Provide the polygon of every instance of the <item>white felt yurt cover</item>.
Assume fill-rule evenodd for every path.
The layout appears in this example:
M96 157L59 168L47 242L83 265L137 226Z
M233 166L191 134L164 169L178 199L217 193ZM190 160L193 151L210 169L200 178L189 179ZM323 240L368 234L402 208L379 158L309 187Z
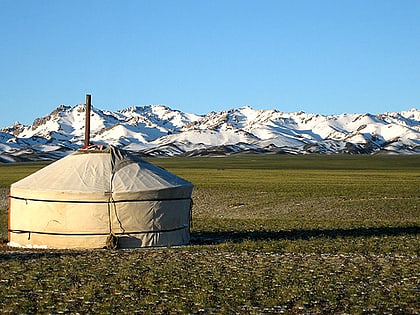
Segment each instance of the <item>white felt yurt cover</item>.
M111 146L104 149L83 149L55 162L11 185L9 201L9 246L44 246L50 248L102 248L107 246L124 248L133 247L169 246L188 244L190 239L191 197L193 184L165 170Z

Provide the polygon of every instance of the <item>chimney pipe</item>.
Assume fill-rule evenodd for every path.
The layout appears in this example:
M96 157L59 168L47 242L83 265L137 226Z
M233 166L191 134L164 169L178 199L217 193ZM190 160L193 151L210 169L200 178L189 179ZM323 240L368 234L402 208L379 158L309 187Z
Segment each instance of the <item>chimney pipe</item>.
M90 121L91 103L91 96L90 94L86 94L86 106L85 111L86 115L85 124L85 147L88 147L90 144Z

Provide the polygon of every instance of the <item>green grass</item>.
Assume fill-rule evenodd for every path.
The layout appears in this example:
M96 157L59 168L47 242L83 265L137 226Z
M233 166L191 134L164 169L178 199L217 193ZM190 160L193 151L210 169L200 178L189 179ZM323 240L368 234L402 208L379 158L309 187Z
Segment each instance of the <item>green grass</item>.
M27 163L12 163L14 164L6 163L0 163L0 188L7 188L14 182L27 176L45 166L51 162L29 162Z
M192 236L192 245L180 248L76 251L18 250L0 246L0 266L4 271L0 277L0 309L2 313L138 313L153 314L160 313L229 314L234 313L257 314L265 313L312 314L332 313L399 314L415 314L419 312L420 253L420 158L416 156L288 156L274 155L262 156L251 155L223 158L176 158L150 159L155 163L195 183ZM0 165L0 228L4 240L7 232L6 197L11 183L38 169L45 164L24 163Z

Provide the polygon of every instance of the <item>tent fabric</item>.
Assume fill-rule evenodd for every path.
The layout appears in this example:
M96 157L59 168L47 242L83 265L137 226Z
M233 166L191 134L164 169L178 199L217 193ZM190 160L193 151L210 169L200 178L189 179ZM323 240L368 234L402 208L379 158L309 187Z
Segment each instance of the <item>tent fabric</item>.
M107 147L101 150L80 150L47 166L27 177L11 185L10 194L9 223L9 241L11 245L26 246L46 246L52 248L101 248L108 246L110 236L118 242L118 247L140 247L185 245L190 241L191 199L193 184L165 170L114 147Z

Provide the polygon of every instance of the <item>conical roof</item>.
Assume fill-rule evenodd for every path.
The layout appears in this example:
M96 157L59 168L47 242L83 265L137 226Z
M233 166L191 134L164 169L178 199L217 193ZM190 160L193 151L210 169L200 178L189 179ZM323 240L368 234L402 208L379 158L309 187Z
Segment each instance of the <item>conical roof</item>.
M109 146L102 149L94 148L79 150L72 154L51 164L23 179L11 185L11 193L21 198L72 201L108 201L111 197L114 201L123 200L140 200L186 198L190 197L193 185L189 182L159 167L149 163L125 151Z

